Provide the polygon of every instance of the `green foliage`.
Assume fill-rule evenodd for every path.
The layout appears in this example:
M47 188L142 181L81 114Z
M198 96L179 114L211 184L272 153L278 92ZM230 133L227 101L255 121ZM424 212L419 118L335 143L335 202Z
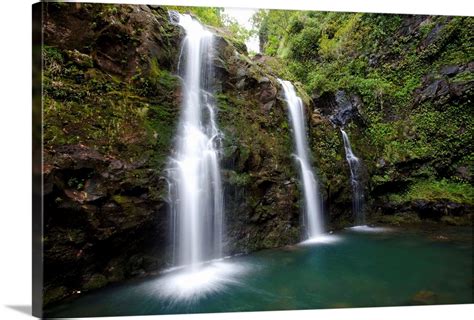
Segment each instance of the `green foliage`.
M222 22L223 26L227 33L229 33L234 40L243 44L250 37L252 33L252 31L247 29L239 24L234 18L229 16L225 14L222 14Z
M223 22L222 15L223 8L217 7L202 7L180 6L169 6L166 8L182 13L188 13L193 15L199 19L204 24L216 27L222 27L224 26Z
M471 99L465 97L442 101L438 99L419 101L422 90L438 79L448 82L451 88L469 87L468 83L472 82L472 72L464 71L449 77L443 75L442 70L447 66L466 66L474 60L474 47L472 43L472 30L474 26L472 17L447 17L437 16L427 17L418 27L417 22L401 15L336 13L261 10L254 17L265 53L279 59L277 74L283 75L288 79L302 83L308 95L321 96L327 92L330 97L339 90L358 95L362 101L362 115L364 126L349 128L354 149L368 167L369 185L380 186L396 181L409 186L407 193L392 196L405 201L412 199L445 199L457 202L472 203L472 189L468 185L472 180L474 158L473 141L474 124L472 114ZM312 137L311 145L320 173L322 185L337 186L346 180L347 168L338 164L344 161L340 137L322 123L311 129ZM396 216L390 223L400 223L413 217Z
M357 46L357 41L353 41L353 36L356 35L355 29L360 21L362 14L355 14L351 15L346 19L339 19L345 15L338 14L338 23L337 27L333 23L326 26L327 29L321 34L319 54L323 59L336 59L340 58L344 55L351 55L354 46Z
M320 36L320 32L318 28L310 26L305 28L301 32L297 34L289 40L290 50L289 57L296 60L304 61L312 59L316 59L318 57L318 53Z
M44 68L52 75L58 74L61 72L62 66L64 59L61 53L57 48L46 45L42 47L42 56Z
M181 13L186 13L190 14L199 19L202 23L206 25L215 27L220 29L226 33L228 37L234 41L239 42L243 44L249 38L253 31L247 29L239 24L234 18L224 13L224 9L219 7L201 7L179 6L169 6L168 9L177 11Z
M397 203L403 203L408 201L419 200L434 201L441 200L445 200L457 203L474 205L474 188L471 184L455 182L443 179L444 180L422 180L412 185L407 192L401 195L395 194L390 196L390 200Z
M132 77L132 80L135 85L136 93L143 96L148 97L156 97L165 92L172 92L176 88L178 81L176 77L166 70L160 69L158 62L156 57L152 57L149 62L149 70L144 72L140 70Z
M282 53L286 45L288 32L288 26L294 15L298 13L297 11L277 10L270 10L262 9L256 12L252 18L254 29L254 33L259 33L260 41L264 43L263 52L268 55L275 56Z
M240 174L234 171L229 171L229 175L228 180L231 185L242 187L247 185L250 183L251 179L248 173L240 173Z

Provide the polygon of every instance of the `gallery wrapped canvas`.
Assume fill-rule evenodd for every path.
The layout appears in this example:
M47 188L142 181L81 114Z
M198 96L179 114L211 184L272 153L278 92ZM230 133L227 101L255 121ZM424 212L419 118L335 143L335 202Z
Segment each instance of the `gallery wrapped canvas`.
M473 120L472 98L474 62L473 17L434 16L254 9L235 9L146 5L40 2L33 7L33 135L33 224L33 309L37 317L72 317L340 308L473 303L472 224L474 199L473 178Z

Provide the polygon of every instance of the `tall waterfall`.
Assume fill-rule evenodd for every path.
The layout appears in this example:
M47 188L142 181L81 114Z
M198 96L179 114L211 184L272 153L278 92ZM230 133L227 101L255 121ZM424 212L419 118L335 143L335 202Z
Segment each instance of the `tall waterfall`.
M303 105L301 98L297 96L295 89L291 82L279 79L284 91L285 97L287 101L289 112L289 117L293 131L293 136L296 152L294 156L299 165L301 183L303 187L304 203L304 221L308 238L313 238L322 234L324 231L322 219L322 211L321 198L318 183L313 173L313 169L310 164L309 159L309 149L306 134L306 130Z
M216 110L212 90L213 68L213 34L207 30L196 20L189 15L184 15L173 12L170 18L185 30L186 35L183 41L179 64L179 72L183 79L183 98L180 118L174 151L169 164L170 197L172 216L172 235L175 265L196 267L199 263L222 256L223 212L223 196L219 163L219 151L221 134L217 126L215 117Z
M351 183L353 191L353 196L352 200L353 206L353 213L355 217L355 221L356 225L365 225L365 217L363 209L363 190L359 175L361 167L359 158L355 156L352 150L349 138L342 127L341 130L346 155L346 159L349 165L351 177Z

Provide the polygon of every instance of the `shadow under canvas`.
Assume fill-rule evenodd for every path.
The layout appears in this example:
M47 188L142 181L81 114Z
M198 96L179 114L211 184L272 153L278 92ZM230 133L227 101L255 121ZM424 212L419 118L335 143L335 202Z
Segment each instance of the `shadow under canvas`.
M6 307L16 311L20 313L26 314L27 315L31 315L32 313L32 306L30 305L6 305Z

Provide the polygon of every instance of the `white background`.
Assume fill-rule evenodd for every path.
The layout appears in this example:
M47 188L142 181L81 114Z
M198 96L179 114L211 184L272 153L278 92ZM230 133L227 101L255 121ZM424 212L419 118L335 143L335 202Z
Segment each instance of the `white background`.
M28 0L3 0L0 12L1 33L0 44L1 63L0 74L0 139L0 199L1 203L0 244L0 320L26 319L30 317L31 303L31 138L31 5L34 1ZM311 3L307 0L276 0L268 1L244 0L147 0L110 1L105 0L101 2L112 2L165 4L210 5L240 7L253 7L260 6L275 8L401 13L465 15L474 15L474 0L452 0L446 1L424 0L315 0ZM280 312L236 313L204 315L178 316L120 317L120 319L269 319L275 320L292 318L305 319L385 319L469 319L474 313L474 304L447 306L383 308L325 310ZM86 2L100 2L90 0Z

